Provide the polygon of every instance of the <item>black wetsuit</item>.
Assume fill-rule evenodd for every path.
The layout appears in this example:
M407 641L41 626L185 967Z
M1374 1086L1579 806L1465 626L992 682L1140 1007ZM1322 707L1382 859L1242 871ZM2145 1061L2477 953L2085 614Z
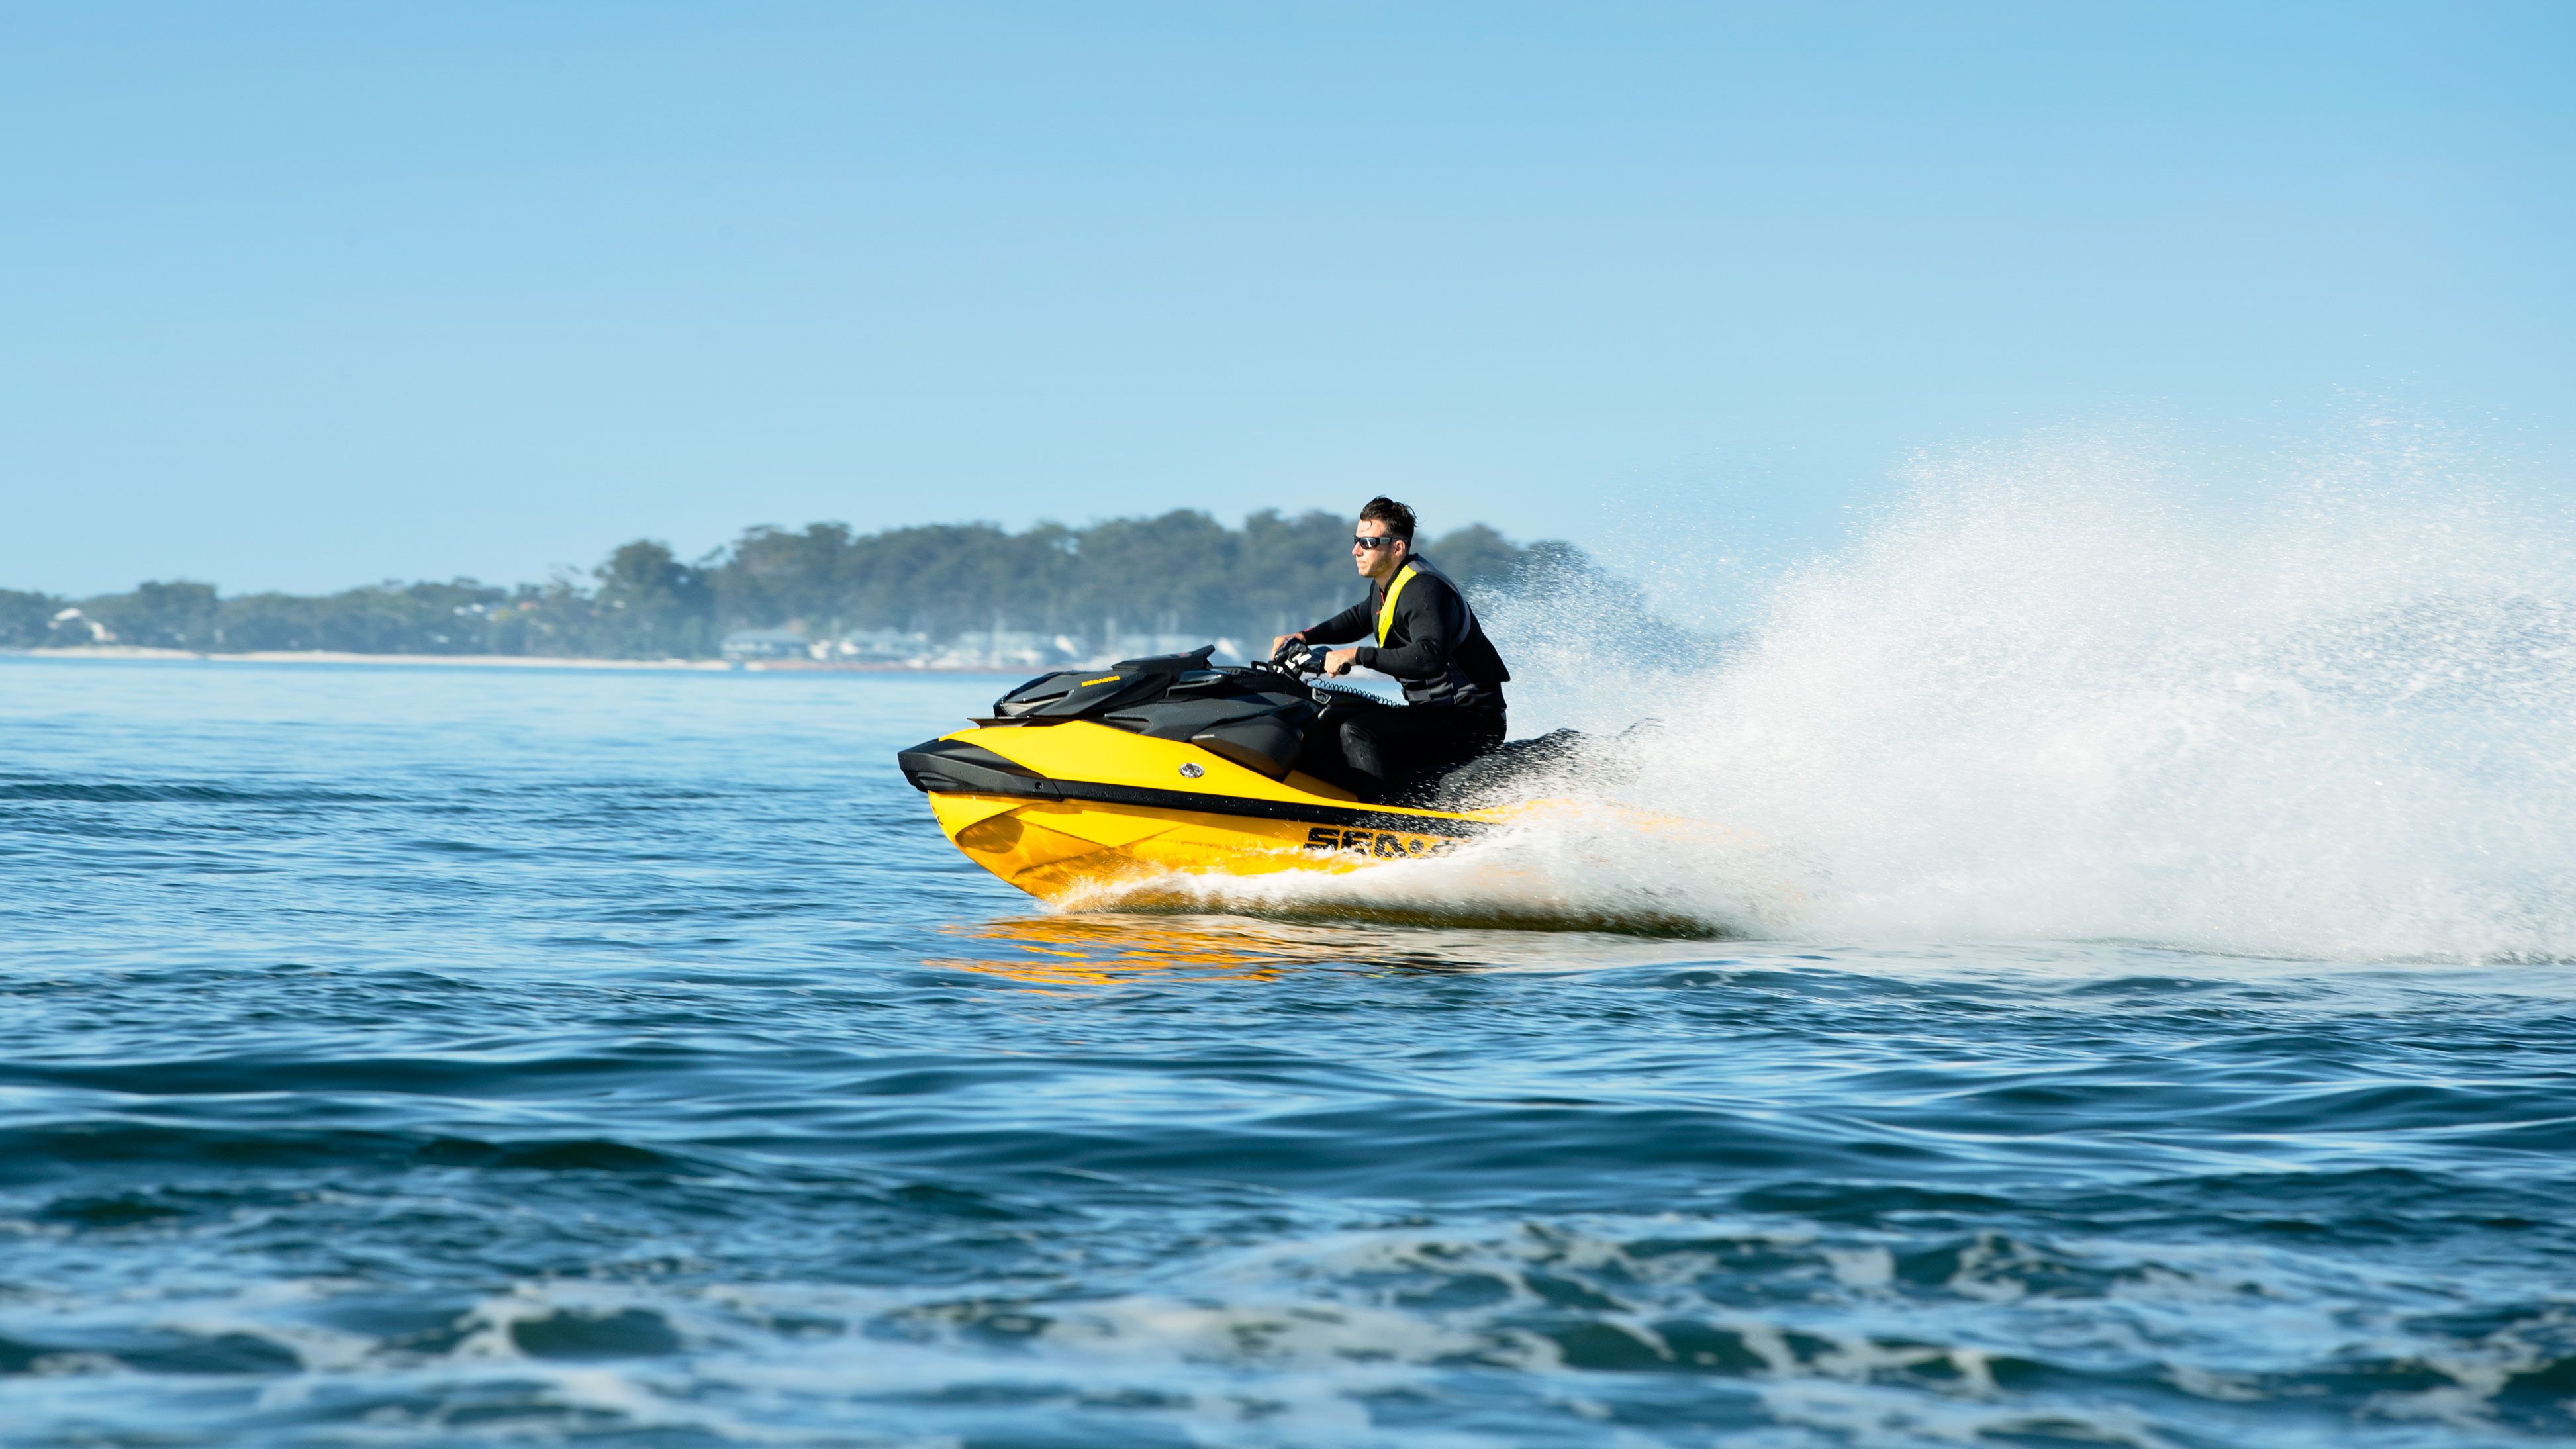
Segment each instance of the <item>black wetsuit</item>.
M1511 675L1459 589L1425 558L1408 557L1393 579L1374 583L1366 600L1302 633L1311 643L1334 644L1369 638L1356 652L1356 663L1400 680L1408 703L1402 707L1336 698L1308 737L1297 767L1373 801L1387 801L1417 789L1439 770L1464 762L1498 747L1506 736L1503 685ZM1390 589L1396 596L1391 612L1385 606Z

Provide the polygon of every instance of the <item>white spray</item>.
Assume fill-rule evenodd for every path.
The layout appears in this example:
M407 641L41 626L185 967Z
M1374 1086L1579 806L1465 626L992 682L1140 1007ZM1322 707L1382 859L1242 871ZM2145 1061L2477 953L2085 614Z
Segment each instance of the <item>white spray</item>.
M1635 748L1631 799L1758 833L1811 871L1795 900L1747 911L1744 880L1713 864L1707 912L1768 933L1884 938L2127 938L2246 952L2345 957L2576 956L2576 553L2563 515L2510 507L2412 451L2365 452L2310 471L2260 503L2208 504L2104 444L2037 444L1918 466L1906 495L1855 548L1783 580L1741 652L1712 674L1621 691L1597 675L1541 702L1604 724L1620 707L1662 715L1669 728ZM1532 645L1524 678L1564 678L1571 619L1509 618Z

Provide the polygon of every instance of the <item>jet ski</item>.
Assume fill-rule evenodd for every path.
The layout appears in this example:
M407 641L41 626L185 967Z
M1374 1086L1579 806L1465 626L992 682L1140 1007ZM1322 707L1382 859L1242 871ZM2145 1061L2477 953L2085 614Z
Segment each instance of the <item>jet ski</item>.
M1241 666L1212 667L1210 645L1188 653L1127 660L1100 669L1048 673L1005 694L970 728L898 752L906 780L926 794L941 829L962 853L1012 885L1051 903L1162 874L1209 873L1248 876L1295 870L1339 871L1443 855L1508 819L1514 807L1441 808L1492 795L1505 766L1541 764L1568 743L1556 735L1522 743L1416 787L1404 799L1431 803L1371 803L1296 766L1309 730L1337 727L1336 715L1371 695L1323 676L1323 649L1290 647L1278 659Z

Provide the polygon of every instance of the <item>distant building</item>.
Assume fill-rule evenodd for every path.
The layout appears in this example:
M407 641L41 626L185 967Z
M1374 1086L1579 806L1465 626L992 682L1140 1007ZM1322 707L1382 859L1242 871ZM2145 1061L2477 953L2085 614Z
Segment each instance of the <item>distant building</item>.
M1203 645L1215 645L1214 659L1223 660L1241 657L1240 647L1231 639L1212 639L1205 634L1165 633L1124 633L1114 636L1111 648L1101 656L1104 662L1126 659L1188 653Z
M53 628L60 631L75 625L88 631L91 644L106 644L116 642L116 634L104 624L88 616L78 607L67 607L54 614L49 621Z
M1012 631L990 631L963 633L951 641L947 649L931 658L933 667L958 669L989 668L1041 669L1069 661L1069 652L1060 648L1056 639L1034 632Z
M854 631L822 647L819 657L842 662L872 664L925 664L934 649L927 633L888 630Z
M783 629L748 629L729 632L721 642L720 652L725 659L738 661L804 658L810 654L809 641L800 633Z
M1115 648L1104 651L1066 635L1006 630L971 631L942 639L923 632L887 629L852 631L838 638L813 641L794 629L745 629L726 634L719 649L726 659L737 661L808 659L834 664L957 670L1040 670L1104 665L1117 659L1186 652L1213 641L1219 661L1243 657L1235 641L1178 633L1128 633L1114 636Z

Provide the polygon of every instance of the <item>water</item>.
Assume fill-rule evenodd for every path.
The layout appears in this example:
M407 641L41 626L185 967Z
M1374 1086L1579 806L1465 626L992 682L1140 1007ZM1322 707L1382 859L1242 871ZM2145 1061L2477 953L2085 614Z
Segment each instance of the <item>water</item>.
M2565 728L2512 683L2558 684L2544 603L2453 601L2430 627L2415 595L2076 610L2046 569L1938 655L1893 622L1950 603L1938 577L1861 569L1787 590L1761 639L1641 751L1635 799L1703 812L1732 791L1736 835L1639 840L1579 814L1391 874L1207 896L1200 914L1045 913L954 855L890 765L894 748L953 727L1008 680L0 661L0 1441L16 1445L1956 1445L2508 1445L2576 1434L2576 940L2565 909ZM2428 626L2467 668L2436 697L2391 694ZM1524 695L1531 725L1629 706L1598 679ZM2338 804L2357 760L2405 786L2402 803ZM2050 653L2068 614L2110 658ZM1880 590L1868 629L1814 612ZM1651 919L1688 934L1589 931Z

